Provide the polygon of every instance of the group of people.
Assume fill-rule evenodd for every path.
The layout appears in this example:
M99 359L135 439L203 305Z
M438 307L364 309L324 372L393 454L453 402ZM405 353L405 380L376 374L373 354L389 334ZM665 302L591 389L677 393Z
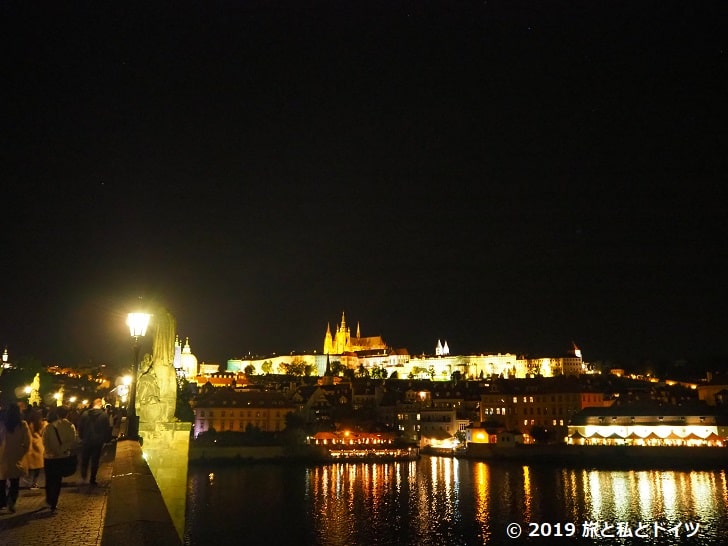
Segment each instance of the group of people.
M31 488L38 488L38 480L41 470L44 470L46 502L51 511L56 511L63 478L62 461L67 457L80 455L80 472L82 481L95 486L103 446L112 439L112 414L105 410L101 399L95 399L91 408L84 409L79 415L75 425L69 419L69 408L61 406L51 408L45 413L39 408L30 408L24 412L18 403L12 403L0 409L0 510L6 509L14 513L19 494L20 479L26 477L31 481Z

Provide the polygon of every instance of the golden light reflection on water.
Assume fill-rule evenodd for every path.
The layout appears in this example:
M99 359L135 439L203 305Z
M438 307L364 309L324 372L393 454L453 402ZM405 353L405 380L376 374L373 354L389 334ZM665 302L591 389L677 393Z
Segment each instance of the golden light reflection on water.
M639 515L641 520L646 520L650 516L650 512L654 509L654 502L653 495L654 491L652 487L650 478L647 472L640 472L638 475L638 491L639 493L637 498L639 505Z
M560 472L559 476L564 492L564 498L565 504L564 509L564 513L567 519L574 521L579 510L578 501L580 491L577 484L577 475L575 472L564 469Z
M435 537L444 541L448 532L469 516L481 540L498 539L503 531L501 521L511 520L523 522L555 521L572 522L579 526L583 521L619 522L690 521L715 522L718 514L726 515L726 472L703 472L570 470L546 471L528 466L493 467L483 462L463 462L453 458L429 457L418 462L375 464L336 464L308 469L317 535L327 544L357 543L353 536L385 523L406 526L408 536Z
M530 468L527 466L523 466L524 499L524 517L526 521L531 521L532 514L531 511L531 506L532 496L531 485Z
M585 480L588 485L587 493L591 501L592 509L596 515L601 514L603 508L602 503L602 492L599 473L592 472L587 474L587 480Z
M576 525L580 538L583 522L679 523L700 522L700 534L689 542L695 546L724 544L718 537L728 535L728 489L725 471L619 471L560 469L544 466L499 464L440 457L424 457L418 461L371 464L338 463L299 470L273 466L264 473L256 467L201 473L189 500L197 527L217 520L218 526L241 526L237 533L272 533L289 538L277 543L294 543L301 530L271 529L272 514L280 513L282 520L301 513L298 524L303 526L310 543L323 546L354 545L378 546L506 543L505 527L510 521L522 524L548 522ZM240 505L240 495L245 495L247 510L256 511L258 515L239 521L224 511ZM665 544L657 540L640 540L641 544ZM203 512L214 502L219 502L211 513Z
M660 482L662 493L662 507L665 514L670 521L675 521L676 519L677 482L676 477L674 472L663 473L661 477ZM689 486L685 489L680 489L683 491L689 490Z
M483 537L490 537L490 523L489 519L490 513L490 468L487 464L480 462L475 462L473 469L474 515L480 527L481 531Z

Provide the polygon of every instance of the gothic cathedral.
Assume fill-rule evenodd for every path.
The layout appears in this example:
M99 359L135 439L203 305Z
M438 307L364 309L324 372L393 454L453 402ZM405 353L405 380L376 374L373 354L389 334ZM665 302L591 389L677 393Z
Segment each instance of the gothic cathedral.
M327 325L327 330L325 335L323 353L326 354L342 354L348 352L355 352L373 350L386 350L387 346L381 336L361 337L359 324L357 323L356 337L351 337L350 328L346 325L345 312L342 312L341 323L337 325L335 335L332 336L330 324Z

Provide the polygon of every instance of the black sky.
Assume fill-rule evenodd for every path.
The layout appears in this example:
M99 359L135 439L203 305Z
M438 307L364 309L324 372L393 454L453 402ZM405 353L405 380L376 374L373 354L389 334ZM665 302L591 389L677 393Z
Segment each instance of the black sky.
M587 359L678 358L728 354L725 277L726 13L722 2L409 2L405 3L243 2L116 4L71 11L54 4L3 3L2 140L2 282L0 340L14 356L34 355L46 363L100 361L122 365L131 355L123 318L139 298L168 307L200 360L218 362L244 354L320 350L327 322L336 323L344 309L351 324L413 353L432 352L439 337L456 353L502 351L555 354L578 342Z

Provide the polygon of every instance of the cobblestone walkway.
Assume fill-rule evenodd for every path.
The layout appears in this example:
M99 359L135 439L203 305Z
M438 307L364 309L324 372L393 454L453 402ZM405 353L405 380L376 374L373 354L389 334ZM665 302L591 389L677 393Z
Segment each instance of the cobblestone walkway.
M29 489L28 484L21 480L21 489L15 513L11 513L6 509L0 510L0 543L4 546L44 546L51 544L58 546L97 546L101 544L108 494L110 487L113 467L114 449L107 446L103 453L97 478L98 486L93 486L81 482L79 474L64 479L56 511L51 512L45 502L44 476L42 471L39 483L40 489Z

